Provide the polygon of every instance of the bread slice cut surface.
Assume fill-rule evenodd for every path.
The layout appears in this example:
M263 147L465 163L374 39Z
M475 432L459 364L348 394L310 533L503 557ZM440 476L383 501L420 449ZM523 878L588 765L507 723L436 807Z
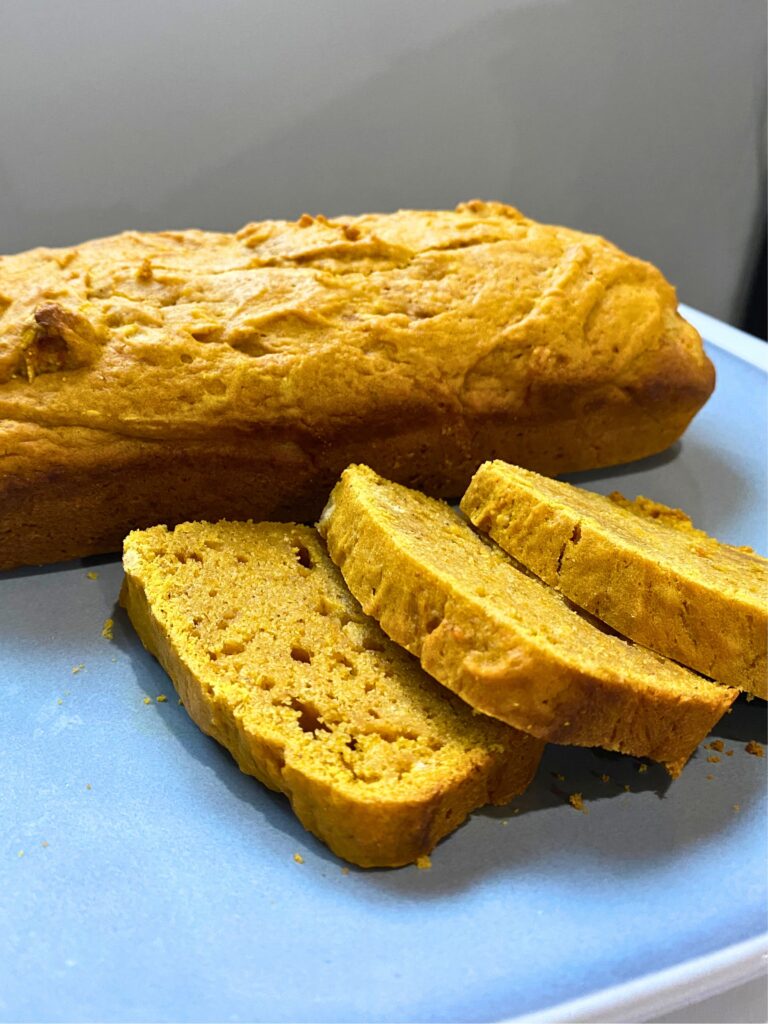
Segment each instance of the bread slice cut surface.
M737 691L713 683L651 651L601 630L554 590L521 569L499 547L475 533L469 524L443 503L385 480L363 465L348 468L332 494L319 525L330 553L364 610L378 619L387 634L418 656L427 671L477 709L543 739L559 743L602 747L662 761L673 775L679 773L691 753L736 697Z
M415 659L389 640L350 594L314 528L286 524L218 522L182 524L173 530L160 526L130 534L124 545L125 580L121 599L143 643L169 673L188 713L200 728L228 748L242 770L288 796L300 822L339 855L363 867L404 865L427 853L478 805L507 802L526 787L536 770L543 743L492 719L480 716L422 671Z
M683 512L642 497L630 502L617 492L607 497L496 460L479 467L460 505L473 524L489 534L499 545L547 583L621 633L712 678L765 698L768 694L768 562L750 549L724 545L695 527Z

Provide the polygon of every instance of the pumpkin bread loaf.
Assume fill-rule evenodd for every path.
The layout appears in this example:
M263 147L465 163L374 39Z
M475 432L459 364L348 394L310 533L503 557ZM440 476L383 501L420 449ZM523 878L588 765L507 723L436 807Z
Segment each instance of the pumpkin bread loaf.
M488 802L504 803L525 789L537 768L542 742L477 714L423 672L413 658L387 638L350 595L315 530L293 524L187 523L171 531L161 526L132 534L125 540L123 603L142 641L168 672L194 722L229 749L242 770L288 796L300 821L340 856L364 867L403 865L425 855L475 808Z
M64 249L38 249L0 259L0 569L116 550L131 529L207 518L315 520L340 472L351 462L364 461L390 477L440 496L459 496L480 462L497 456L550 474L629 461L662 450L677 438L712 391L714 376L697 332L678 315L675 291L658 270L595 236L536 223L504 204L473 201L450 211L402 211L392 214L251 223L234 235L201 231L131 232Z
M319 525L330 554L365 611L376 618L388 635L419 657L424 669L478 710L541 738L563 744L597 746L662 761L673 776L678 774L694 749L735 699L737 690L721 687L644 648L603 631L568 604L560 594L516 565L500 548L477 534L445 504L383 479L365 466L348 467L332 494Z
M768 562L750 549L724 545L696 528L684 513L645 498L629 501L617 492L607 497L497 461L480 466L460 505L473 524L490 535L506 551L551 586L619 632L718 681L765 698L768 694L766 651L768 640Z

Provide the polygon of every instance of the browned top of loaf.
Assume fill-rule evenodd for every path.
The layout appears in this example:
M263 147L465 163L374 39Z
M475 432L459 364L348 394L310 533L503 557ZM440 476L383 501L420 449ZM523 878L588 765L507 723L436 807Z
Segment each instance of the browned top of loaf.
M478 715L426 675L412 657L387 638L348 591L314 529L291 524L185 523L171 531L162 526L132 533L125 541L124 564L129 584L140 587L163 636L194 680L212 713L210 731L232 748L232 735L215 727L225 713L235 715L241 733L251 735L254 752L268 744L272 766L261 764L259 776L275 787L286 789L275 763L332 787L332 791L380 808L384 818L409 801L428 799L474 775L485 776L487 800L508 800L522 777L531 778L541 747L503 724ZM157 647L137 616L131 615L146 644Z
M322 438L364 418L370 426L441 407L472 415L502 412L536 419L552 415L553 388L564 402L615 402L624 390L673 392L692 412L710 393L714 377L696 331L677 316L675 291L652 265L627 255L600 237L532 222L510 206L474 201L450 211L401 211L393 214L252 223L233 235L200 231L130 232L65 249L40 249L0 258L0 419L52 427L84 427L139 438L211 438L260 425L305 429Z

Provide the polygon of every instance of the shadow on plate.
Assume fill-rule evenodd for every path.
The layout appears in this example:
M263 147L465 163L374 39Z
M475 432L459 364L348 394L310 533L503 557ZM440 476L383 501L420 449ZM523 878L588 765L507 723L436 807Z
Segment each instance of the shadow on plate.
M291 838L300 850L311 846L313 853L334 870L320 872L326 879L343 878L340 869L346 866L375 890L405 899L438 898L473 886L489 875L517 871L522 860L528 863L545 842L548 852L565 844L583 856L619 863L671 856L670 839L663 826L654 828L654 806L663 805L676 788L685 794L686 832L676 831L673 841L677 851L728 828L734 817L733 800L715 798L706 776L738 766L738 797L745 807L765 786L758 760L744 753L744 742L765 739L765 703L741 698L705 742L727 738L722 755L715 755L702 744L679 780L672 781L661 766L650 761L593 749L549 745L536 778L528 791L504 807L486 807L475 812L461 828L444 839L433 854L433 867L431 871L378 869L366 870L349 866L303 829L284 795L273 792L240 771L227 750L200 732L180 706L173 705L162 717L163 725L191 756L213 771L230 793L253 813L254 842L258 842L259 817ZM150 698L155 699L159 681L167 678L154 658L141 647L124 610L114 607L114 642L133 663L136 680ZM460 833L463 838L474 817L501 830L492 843L479 846L469 866L456 870L451 844ZM631 810L627 801L638 800L637 813L652 827L627 832L626 842L612 824L607 832L604 818L588 817L599 805L618 800L617 810L624 816ZM557 817L554 826L536 822L533 854L528 823L543 812ZM523 844L516 842L516 832L525 827L529 839ZM569 802L578 793L587 816ZM709 765L708 756L719 756L721 765ZM651 806L643 797L655 798ZM724 750L733 749L732 758Z
M0 581L25 578L58 573L64 570L77 569L89 570L105 564L112 564L121 557L118 552L89 556L68 561L32 566L24 566L14 569L0 572Z
M682 443L678 440L668 448L661 452L644 459L594 470L589 470L560 474L558 478L568 482L582 486L588 486L591 482L603 481L608 477L619 477L656 470L672 462L680 456L682 449Z

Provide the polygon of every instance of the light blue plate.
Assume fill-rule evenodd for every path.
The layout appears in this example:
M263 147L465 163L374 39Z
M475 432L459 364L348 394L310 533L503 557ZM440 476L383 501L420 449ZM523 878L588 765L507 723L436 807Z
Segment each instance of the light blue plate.
M18 1021L481 1021L542 1012L548 1020L576 1018L547 1008L580 998L578 1020L609 1019L615 992L659 993L665 977L696 979L693 961L755 938L766 930L766 761L745 753L745 740L765 740L764 703L740 701L714 732L734 753L711 763L704 747L672 785L656 765L641 773L633 759L551 746L532 789L508 808L479 812L434 852L432 870L342 871L343 865L297 823L286 800L239 773L228 753L198 731L178 704L167 677L141 646L116 603L122 573L116 559L92 559L51 568L6 574L0 582L0 779L0 1020ZM642 493L687 509L701 526L725 540L766 551L766 378L758 345L709 319L701 317L718 372L717 392L674 451L629 467L577 477L593 489ZM566 801L570 793L582 792L588 813L578 813ZM107 616L116 620L112 642L100 635Z

